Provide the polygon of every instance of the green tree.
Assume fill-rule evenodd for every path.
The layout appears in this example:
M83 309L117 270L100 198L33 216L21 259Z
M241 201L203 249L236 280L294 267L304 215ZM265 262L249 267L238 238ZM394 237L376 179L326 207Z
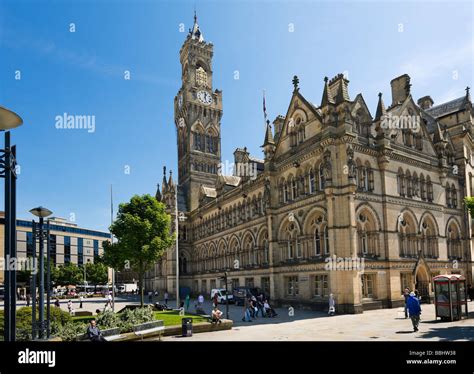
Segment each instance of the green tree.
M71 285L75 285L83 283L83 269L76 265L77 264L69 263L65 265L60 265L58 268L57 284L63 286Z
M108 266L101 262L95 262L93 263L88 263L84 266L86 266L86 279L89 284L99 285L103 284L107 284L108 280Z
M111 232L117 239L116 243L104 242L104 252L103 259L108 265L116 270L121 270L128 267L138 273L140 282L141 306L144 304L144 292L143 281L145 272L151 269L156 262L162 255L164 251L172 245L174 237L171 233L170 229L171 225L171 219L170 215L166 213L164 205L148 194L140 196L136 195L132 197L129 203L124 203L120 204L116 220L110 227Z
M474 219L474 197L470 197L470 196L464 198L464 203L472 219Z

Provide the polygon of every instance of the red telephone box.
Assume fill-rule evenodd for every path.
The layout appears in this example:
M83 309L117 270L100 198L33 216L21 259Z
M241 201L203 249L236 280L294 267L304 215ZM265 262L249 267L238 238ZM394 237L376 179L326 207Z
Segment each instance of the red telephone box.
M443 320L447 320L452 321L459 320L463 317L468 318L467 297L466 281L465 277L459 274L447 274L443 275L439 275L433 278L433 282L435 293L435 299L436 317L439 317Z

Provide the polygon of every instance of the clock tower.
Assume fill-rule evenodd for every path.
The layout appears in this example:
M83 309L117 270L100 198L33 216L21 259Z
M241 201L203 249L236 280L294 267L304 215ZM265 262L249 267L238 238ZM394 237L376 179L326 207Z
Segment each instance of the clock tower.
M212 43L206 42L197 22L197 18L195 13L193 28L189 30L187 37L180 51L180 61L182 68L182 85L174 100L175 122L177 133L178 159L178 183L184 191L187 201L187 210L192 211L199 206L199 197L201 186L214 187L217 179L217 174L221 158L220 125L222 114L222 92L217 89L213 91L212 78L212 67L213 47Z

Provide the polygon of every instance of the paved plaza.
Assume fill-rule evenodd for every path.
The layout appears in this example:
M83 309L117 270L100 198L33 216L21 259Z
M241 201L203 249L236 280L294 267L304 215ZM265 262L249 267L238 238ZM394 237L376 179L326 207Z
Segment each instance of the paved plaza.
M274 318L264 318L260 317L250 322L242 322L243 307L229 304L229 318L234 321L234 328L230 330L195 334L189 338L165 337L164 341L423 341L427 340L436 341L474 341L474 302L468 302L470 318L455 322L443 322L435 320L435 308L433 304L422 304L422 315L419 332L413 333L410 319L404 319L403 308L383 309L367 311L362 314L353 314L330 316L323 312L295 309L292 314L287 308L276 308L278 316ZM75 311L84 310L94 312L98 309L103 310L106 302L105 298L89 298L83 304L83 308L79 309L79 299L72 299ZM116 297L115 311L121 310L125 305L139 304L139 298L136 296ZM203 308L208 314L211 310L211 301L206 301ZM191 300L189 311L195 312L195 300ZM61 301L61 309L67 310L67 299ZM176 304L175 300L171 300L167 303L173 308ZM154 297L153 301L163 303L163 299ZM226 314L225 305L221 305L220 309ZM20 301L18 307L25 306L24 302ZM144 301L149 304L147 296ZM0 308L3 309L3 301Z

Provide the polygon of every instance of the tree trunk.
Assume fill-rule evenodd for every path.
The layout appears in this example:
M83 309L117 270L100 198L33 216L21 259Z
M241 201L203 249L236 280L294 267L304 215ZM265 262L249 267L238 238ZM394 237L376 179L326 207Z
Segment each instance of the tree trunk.
M142 267L140 263L140 276L139 274L140 282L140 303L142 309L144 306L144 276L143 265Z

